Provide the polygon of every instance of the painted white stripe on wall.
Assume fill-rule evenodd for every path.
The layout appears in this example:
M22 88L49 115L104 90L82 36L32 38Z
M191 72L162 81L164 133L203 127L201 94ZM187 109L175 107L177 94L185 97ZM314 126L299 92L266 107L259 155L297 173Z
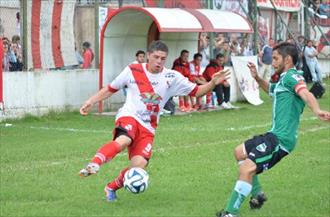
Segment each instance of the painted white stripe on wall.
M61 20L61 31L60 35L61 39L61 48L63 60L65 66L72 65L77 65L78 63L75 57L74 40L74 34L73 23L74 19L75 3L74 1L64 1L63 4ZM79 47L79 45L76 46Z
M50 0L48 1L42 1L41 5L40 26L40 40L41 56L41 60L42 68L46 69L51 68L55 68L54 59L53 61L52 44L52 22L53 8L54 0Z

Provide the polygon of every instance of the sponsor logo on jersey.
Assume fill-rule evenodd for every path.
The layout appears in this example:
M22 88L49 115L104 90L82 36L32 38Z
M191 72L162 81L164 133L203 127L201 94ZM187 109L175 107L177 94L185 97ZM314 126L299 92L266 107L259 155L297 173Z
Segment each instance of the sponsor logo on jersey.
M297 74L293 74L292 77L293 78L298 81L303 81L304 80L303 76Z
M165 74L165 78L174 78L175 77L175 73L171 72Z

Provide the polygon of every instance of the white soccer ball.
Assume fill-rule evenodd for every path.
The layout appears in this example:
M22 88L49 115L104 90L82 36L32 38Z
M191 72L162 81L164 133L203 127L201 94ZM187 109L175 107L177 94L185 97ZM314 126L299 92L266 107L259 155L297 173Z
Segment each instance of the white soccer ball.
M148 185L149 176L147 172L141 168L135 167L133 168L132 168L127 171L126 172L124 176L124 188L131 192L132 193L136 194L144 192L147 189Z

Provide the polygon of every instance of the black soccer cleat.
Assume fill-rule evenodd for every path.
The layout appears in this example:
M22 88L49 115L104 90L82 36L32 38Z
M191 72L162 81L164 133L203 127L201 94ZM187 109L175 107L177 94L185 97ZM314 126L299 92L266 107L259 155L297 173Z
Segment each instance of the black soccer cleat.
M238 217L238 215L232 214L224 210L219 211L221 212L216 213L216 217Z
M249 200L250 208L253 209L260 209L267 200L267 198L264 192L259 192L255 197L251 197L250 202Z

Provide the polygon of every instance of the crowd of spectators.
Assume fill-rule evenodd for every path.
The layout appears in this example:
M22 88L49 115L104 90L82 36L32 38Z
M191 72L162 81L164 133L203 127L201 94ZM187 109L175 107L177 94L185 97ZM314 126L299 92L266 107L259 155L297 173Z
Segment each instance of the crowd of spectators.
M21 71L24 69L23 68L22 47L20 41L20 36L16 35L14 35L11 40L5 37L2 38L3 44L3 55L2 64L4 72L5 71Z

